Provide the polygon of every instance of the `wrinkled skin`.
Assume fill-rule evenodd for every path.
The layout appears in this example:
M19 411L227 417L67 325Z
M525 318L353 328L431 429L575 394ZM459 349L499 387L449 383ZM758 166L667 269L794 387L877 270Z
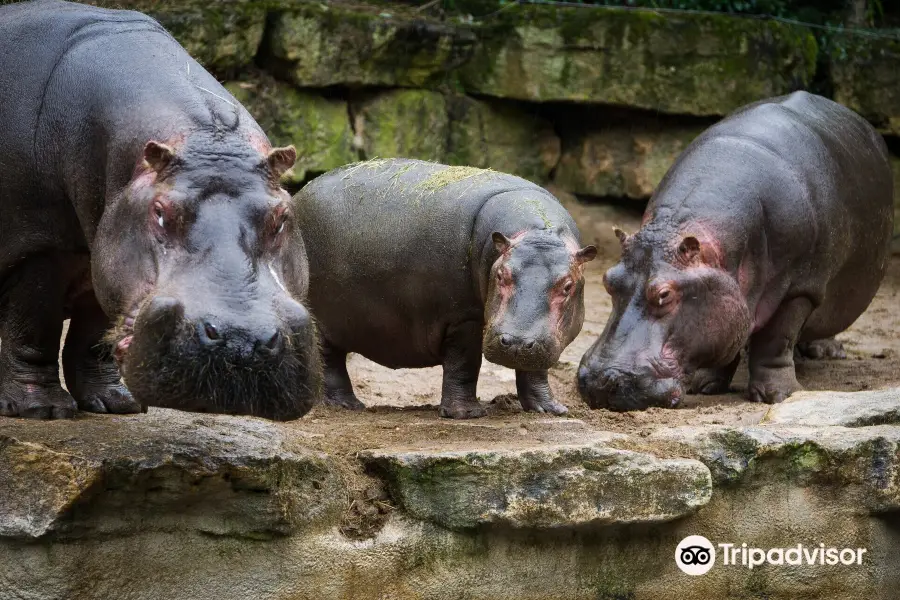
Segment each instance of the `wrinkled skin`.
M578 229L564 208L547 191L517 177L486 171L468 170L419 161L394 159L351 165L328 173L309 183L294 199L294 208L308 247L310 270L310 307L320 328L325 366L326 402L352 409L364 408L355 395L346 368L346 354L353 351L392 369L442 365L444 370L440 415L452 418L472 418L486 414L475 394L482 357L515 370L518 395L524 410L561 415L568 410L552 398L546 372L581 329L583 321L583 265L597 254L593 247L580 248Z
M833 336L849 327L871 302L885 273L893 224L891 171L884 142L874 129L854 112L821 97L800 92L746 106L707 131L687 148L664 178L648 206L641 229L633 235L615 230L622 244L622 259L603 276L614 305L604 332L583 356L578 374L578 390L590 407L623 410L676 406L687 392L714 394L727 392L745 346L749 350L749 400L776 404L800 389L793 363L794 350L813 358L846 356Z
M303 304L308 279L302 239L292 221L288 194L278 186L279 177L295 162L294 148L273 149L250 115L151 18L131 11L109 11L60 1L0 7L0 137L0 338L0 415L43 418L71 417L77 409L95 412L136 412L150 404L190 410L258 415L278 419L296 418L309 410L318 393L320 374L314 324ZM63 351L63 368L69 394L59 385L57 355L64 318L72 318Z

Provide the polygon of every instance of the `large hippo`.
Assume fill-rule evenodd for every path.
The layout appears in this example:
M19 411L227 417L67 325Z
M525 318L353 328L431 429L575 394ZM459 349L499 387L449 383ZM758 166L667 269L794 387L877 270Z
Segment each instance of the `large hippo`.
M290 220L289 195L279 187L279 177L295 162L294 148L273 148L249 114L154 20L137 12L106 10L57 0L14 4L0 8L0 385L0 415L39 418L71 417L79 409L96 412L132 413L149 404L192 410L251 414L280 419L299 417L311 407L319 379L314 327L302 303L308 275L300 236ZM71 318L62 358L68 393L60 386L58 356L63 320ZM127 387L122 386L115 358L120 362Z
M486 170L395 158L358 163L329 172L309 183L294 199L294 208L309 252L310 278L309 305L321 332L327 403L358 409L364 407L354 394L346 367L347 352L355 352L390 368L444 366L440 415L466 419L486 413L475 397L482 352L489 361L515 369L518 396L524 410L561 414L568 410L551 396L547 371L580 330L583 322L583 265L597 255L594 246L580 247L579 232L569 214L551 193L521 178Z
M869 124L851 110L819 96L798 92L745 106L706 131L685 150L665 176L647 208L641 229L631 236L617 230L622 246L622 260L606 272L603 282L613 301L613 310L603 334L584 355L577 375L580 392L590 406L622 410L676 406L687 388L695 393L726 392L740 360L740 350L749 343L749 399L769 403L780 402L799 388L793 361L794 348L811 356L841 356L844 352L833 336L849 327L873 299L887 267L892 228L892 179L885 142Z

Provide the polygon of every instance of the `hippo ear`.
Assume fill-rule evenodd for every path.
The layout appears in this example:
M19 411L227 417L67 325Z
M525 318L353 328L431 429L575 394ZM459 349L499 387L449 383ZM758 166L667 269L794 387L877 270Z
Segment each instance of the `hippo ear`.
M629 236L623 230L616 226L613 229L614 233L619 240L621 244L625 244Z
M267 163L273 178L277 181L296 163L297 154L294 145L290 145L282 148L275 148L270 151L266 159Z
M146 143L143 152L143 158L153 171L160 172L170 163L174 157L174 152L173 148L165 144L152 140Z
M593 260L596 258L598 252L596 247L592 245L589 245L582 248L575 253L575 262L580 265Z
M492 233L492 239L495 247L499 253L503 253L507 251L511 244L510 240L503 234L496 231Z
M681 242L678 250L681 257L687 262L693 262L695 258L699 256L701 248L699 240L693 236L686 236Z
M708 244L703 244L695 236L686 236L682 240L678 248L679 256L684 263L689 265L702 263L709 266L716 267L720 266L719 258L714 248Z

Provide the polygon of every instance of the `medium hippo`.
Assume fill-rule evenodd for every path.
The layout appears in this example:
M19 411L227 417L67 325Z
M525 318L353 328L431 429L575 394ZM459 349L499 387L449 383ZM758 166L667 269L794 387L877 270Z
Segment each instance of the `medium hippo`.
M583 322L583 266L597 255L594 246L580 247L579 232L570 215L549 192L519 177L468 167L455 167L414 160L392 159L357 163L329 172L313 181L294 197L294 210L309 253L310 281L309 305L321 332L327 403L357 409L364 407L354 394L346 367L346 355L353 351L390 368L444 366L440 415L450 418L472 418L486 414L475 395L482 354L490 361L516 370L516 386L523 409L562 415L568 410L551 396L547 371L579 332Z
M745 106L706 131L685 150L665 176L647 207L641 229L631 236L617 230L622 247L621 261L606 272L604 282L614 308L603 333L583 357L578 374L579 391L590 407L623 410L676 406L687 387L690 392L719 393L727 391L745 345L749 345L749 399L775 404L799 389L793 361L794 347L811 357L844 355L834 335L848 328L869 305L886 271L892 228L892 179L885 142L869 124L851 110L819 96L798 92Z
M249 114L154 20L137 12L108 10L58 1L39 1L0 7L0 383L0 415L39 418L72 417L77 408L94 412L134 413L148 404L192 410L250 414L279 419L297 418L311 407L321 379L314 327L302 302L309 279L301 239L290 218L289 196L279 185L279 177L295 162L294 148L273 148ZM62 359L68 393L60 386L58 356L63 320L71 318ZM122 385L115 358L120 362L127 388Z

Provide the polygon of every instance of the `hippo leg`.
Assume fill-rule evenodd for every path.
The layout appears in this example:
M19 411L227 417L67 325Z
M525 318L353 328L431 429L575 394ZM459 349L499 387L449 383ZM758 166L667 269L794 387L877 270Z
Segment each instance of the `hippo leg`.
M365 406L355 395L346 365L347 352L336 348L323 338L322 343L322 354L324 366L325 392L324 402L329 405L352 410L364 410Z
M482 358L482 346L481 341L482 327L480 323L471 322L449 328L444 341L443 378L441 404L439 413L441 417L460 419L483 417L486 413L485 408L478 402L476 394L477 384Z
M523 409L529 412L549 413L555 415L564 415L568 413L568 408L554 400L549 385L547 371L528 371L516 370L516 385L518 397Z
M805 358L816 359L846 359L847 356L842 343L833 337L829 338L805 342L798 342L797 347L798 353Z
M723 367L698 369L691 377L687 393L711 395L728 393L734 375L740 362L741 356L739 352L734 361Z
M800 297L783 302L768 323L751 337L749 358L750 378L748 388L749 400L771 404L781 402L794 392L802 389L796 378L795 367L793 357L794 347L800 331L813 309L810 299Z
M76 412L76 402L61 386L59 379L59 346L64 317L65 280L55 259L47 254L27 259L8 276L0 289L0 375L0 415L6 416L41 419L72 418Z
M63 351L63 367L66 383L80 410L98 413L137 413L142 411L142 407L133 397L121 381L118 368L112 356L111 347L103 342L104 333L110 326L109 320L98 304L93 293L87 293L79 297L73 304L72 315Z

